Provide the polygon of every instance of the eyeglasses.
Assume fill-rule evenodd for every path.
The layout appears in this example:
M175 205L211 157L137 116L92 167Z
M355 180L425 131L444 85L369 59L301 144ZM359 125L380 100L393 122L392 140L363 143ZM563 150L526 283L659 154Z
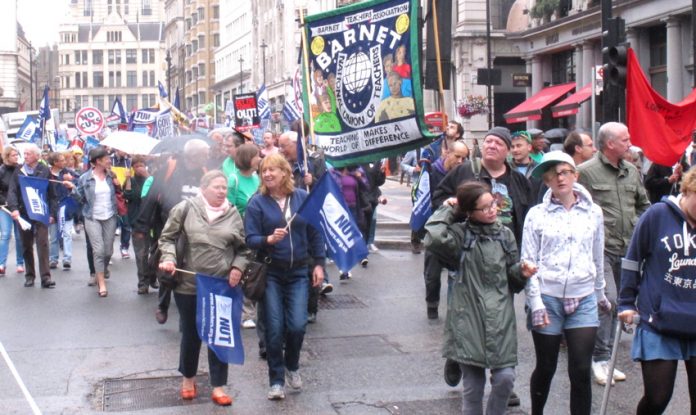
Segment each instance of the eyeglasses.
M555 177L558 178L562 177L564 178L568 178L572 175L576 173L575 172L574 170L567 169L559 172L553 172L555 173Z
M476 208L472 210L475 211L481 211L486 214L494 212L497 212L497 208L498 204L497 200L494 199L490 204L482 208Z

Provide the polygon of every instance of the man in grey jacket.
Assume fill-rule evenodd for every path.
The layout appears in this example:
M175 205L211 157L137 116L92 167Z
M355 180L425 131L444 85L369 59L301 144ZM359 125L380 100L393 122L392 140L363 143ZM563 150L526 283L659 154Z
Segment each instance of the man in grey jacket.
M630 163L623 160L624 156L631 145L629 132L626 125L616 122L607 122L600 127L597 137L598 153L591 159L579 166L579 181L591 194L594 202L602 208L604 219L605 238L604 251L604 269L607 286L613 280L617 292L620 285L620 269L621 259L625 254L638 218L650 205L646 192L641 182L639 171ZM611 354L613 326L617 323L615 312L600 313L600 324L595 344L592 369L595 380L602 385L606 383L608 375L608 361ZM625 374L615 369L612 381L625 379Z

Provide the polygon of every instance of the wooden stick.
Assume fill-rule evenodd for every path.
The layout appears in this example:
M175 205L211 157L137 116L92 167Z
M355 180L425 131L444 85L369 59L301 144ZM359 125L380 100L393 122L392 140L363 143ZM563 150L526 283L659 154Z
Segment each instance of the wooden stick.
M309 94L311 93L310 86L310 82L309 63L307 37L304 19L304 14L302 9L300 9L299 14L301 27L303 60L303 70L305 77L305 85L307 92L307 99L309 104ZM314 133L314 123L311 112L311 107L309 107L308 119L309 119L310 136L311 144L316 146L316 143ZM307 162L306 149L304 149L305 155L305 171L307 171ZM302 135L304 140L304 125L301 125Z
M444 106L444 93L443 78L441 64L441 57L439 39L437 11L437 0L432 0L433 20L433 27L435 46L438 81L439 101L440 111L442 115L442 126L443 132L446 131L447 122L447 118Z
M188 270L177 268L174 269L179 272L184 273L191 275L196 275L196 273Z

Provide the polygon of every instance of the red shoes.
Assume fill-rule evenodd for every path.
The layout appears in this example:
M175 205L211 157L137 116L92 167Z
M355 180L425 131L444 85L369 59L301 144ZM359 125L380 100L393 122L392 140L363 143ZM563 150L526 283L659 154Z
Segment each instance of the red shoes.
M212 394L211 397L212 401L217 405L222 406L230 406L232 403L232 398L223 392L223 393L216 394Z
M197 397L197 389L195 383L192 389L186 389L182 387L180 391L180 395L183 400L192 400Z

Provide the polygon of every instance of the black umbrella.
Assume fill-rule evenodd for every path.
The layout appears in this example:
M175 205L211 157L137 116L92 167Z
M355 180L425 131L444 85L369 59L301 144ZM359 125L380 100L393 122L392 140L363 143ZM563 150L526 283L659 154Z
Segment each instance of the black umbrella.
M568 134L568 129L564 128L554 128L544 132L544 137L552 143L562 143Z
M212 147L216 143L205 135L193 133L194 134L190 134L175 136L163 137L157 145L151 150L150 154L179 153L183 152L184 147L187 142L193 139L198 139L202 140Z

